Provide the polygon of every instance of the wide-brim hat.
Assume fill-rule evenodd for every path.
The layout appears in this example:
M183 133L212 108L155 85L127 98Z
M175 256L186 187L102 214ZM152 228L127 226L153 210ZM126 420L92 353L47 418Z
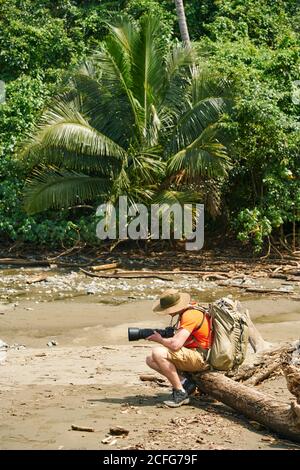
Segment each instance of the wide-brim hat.
M174 289L169 289L160 296L159 300L154 303L153 307L153 311L160 315L173 314L178 312L188 307L190 303L190 295L186 293L181 293Z

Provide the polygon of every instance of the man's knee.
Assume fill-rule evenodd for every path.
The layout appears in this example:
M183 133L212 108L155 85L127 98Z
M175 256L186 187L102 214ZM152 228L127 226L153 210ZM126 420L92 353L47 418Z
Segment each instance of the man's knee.
M146 364L150 367L152 367L153 361L152 356L147 356L146 359Z
M167 358L167 349L163 347L157 347L152 350L152 358L154 361L159 363L162 359L163 360Z

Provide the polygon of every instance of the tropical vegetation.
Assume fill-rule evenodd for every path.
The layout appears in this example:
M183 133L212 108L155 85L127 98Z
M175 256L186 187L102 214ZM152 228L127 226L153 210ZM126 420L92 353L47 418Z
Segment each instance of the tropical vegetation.
M204 201L207 209L207 229L229 234L259 250L282 246L293 251L299 244L299 222L300 216L299 111L300 49L299 28L300 8L298 0L242 0L209 0L184 2L191 47L183 48L175 5L173 0L82 1L78 0L0 0L0 79L6 84L6 101L0 105L0 234L2 240L51 246L72 245L78 240L95 245L95 209L99 201L109 198L113 200L124 191L133 199L148 203L154 200ZM146 20L154 11L156 20Z

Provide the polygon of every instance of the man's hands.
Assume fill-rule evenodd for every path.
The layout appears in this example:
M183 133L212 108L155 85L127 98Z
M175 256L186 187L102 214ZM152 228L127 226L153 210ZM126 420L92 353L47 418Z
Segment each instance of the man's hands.
M146 338L147 340L156 342L173 351L177 351L182 347L183 347L190 335L190 331L181 328L181 329L177 330L174 336L170 338L164 338L156 331L150 336Z
M163 337L156 331L155 330L154 334L153 334L146 338L147 340L152 341L159 343L161 343L163 339Z

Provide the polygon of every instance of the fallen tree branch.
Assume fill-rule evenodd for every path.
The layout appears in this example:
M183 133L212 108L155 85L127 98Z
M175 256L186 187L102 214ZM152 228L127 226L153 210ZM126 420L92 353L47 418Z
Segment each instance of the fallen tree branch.
M167 275L176 275L181 274L196 275L203 276L214 277L218 278L218 276L222 276L223 280L225 278L231 278L231 275L225 272L218 272L206 270L207 271L201 270L183 270L176 269L172 270L122 270L118 270L118 273L142 274Z
M49 258L49 257L47 258L49 262L54 263L52 264L56 263L56 260L62 257L70 254L74 252L75 251L81 250L85 248L86 244L82 245L78 244L79 242L78 240L77 243L73 246L72 247L67 249L58 255L54 257Z
M90 427L81 426L75 425L71 425L71 430L86 432L95 432L95 429Z
M96 271L110 270L115 269L119 266L119 263L115 262L116 263L104 264L95 266L91 266L91 268L90 269L95 272Z
M260 293L277 294L289 294L293 293L291 290L287 289L277 289L261 288L247 287L245 288L246 292Z
M246 385L250 384L255 386L261 383L267 379L274 374L274 372L279 370L280 368L280 363L275 361L275 363L273 363L266 368L259 374L254 374L254 375L251 379L246 381Z
M40 274L42 275L38 275L31 278L27 280L26 281L27 284L31 284L43 281L46 281L48 277L48 274Z
M10 266L33 267L49 267L54 264L59 267L72 267L74 268L82 266L83 267L88 266L89 263L85 263L81 264L68 262L56 261L51 260L53 259L39 260L22 259L12 258L0 258L0 265L6 266Z
M260 392L251 387L238 383L219 372L204 372L192 375L194 379L201 391L220 401L241 413L245 416L262 424L273 431L296 442L300 442L300 370L299 366L292 364L291 359L292 355L290 351L289 353L284 354L285 359L282 363L282 369L287 380L287 385L290 392L296 397L296 401L289 403L284 403L269 395ZM300 355L300 341L294 350Z
M217 372L204 372L194 377L201 391L220 401L241 413L247 417L260 423L281 435L297 442L300 442L300 415L298 415L298 407L295 412L295 404L287 404L277 400L271 396L262 393L258 391L234 381Z
M158 377L154 375L140 375L139 377L141 381L146 382L152 382L156 383L160 385L162 384L166 384L166 383L165 379Z
M263 352L259 352L256 357L253 365L243 365L235 371L230 371L227 375L234 380L249 384L261 383L265 380L273 376L280 367L281 363L281 356L291 349L291 345L284 345L263 351L265 342L256 328L255 330L259 336L255 342L257 344L251 344L255 352L262 349ZM276 364L274 371L270 369ZM251 322L249 326L251 327L252 322L250 318Z
M154 274L141 274L144 272L140 271L139 270L139 274L131 274L130 271L127 273L122 273L124 272L119 273L107 274L109 273L102 274L98 274L89 272L82 268L80 268L80 272L81 271L88 276L92 277L103 278L117 278L115 279L122 278L126 278L130 279L135 278L139 279L142 278L155 278L166 281L173 281L173 279L159 276Z
M255 293L273 294L278 295L294 294L293 290L287 289L275 289L269 288L251 287L247 287L244 282L240 283L229 283L225 281L220 280L215 283L219 286L225 286L229 288L236 288L245 290L246 292Z
M6 265L25 266L49 266L50 264L51 263L47 260L30 260L26 259L8 258L3 258L1 259L0 260L0 265Z

